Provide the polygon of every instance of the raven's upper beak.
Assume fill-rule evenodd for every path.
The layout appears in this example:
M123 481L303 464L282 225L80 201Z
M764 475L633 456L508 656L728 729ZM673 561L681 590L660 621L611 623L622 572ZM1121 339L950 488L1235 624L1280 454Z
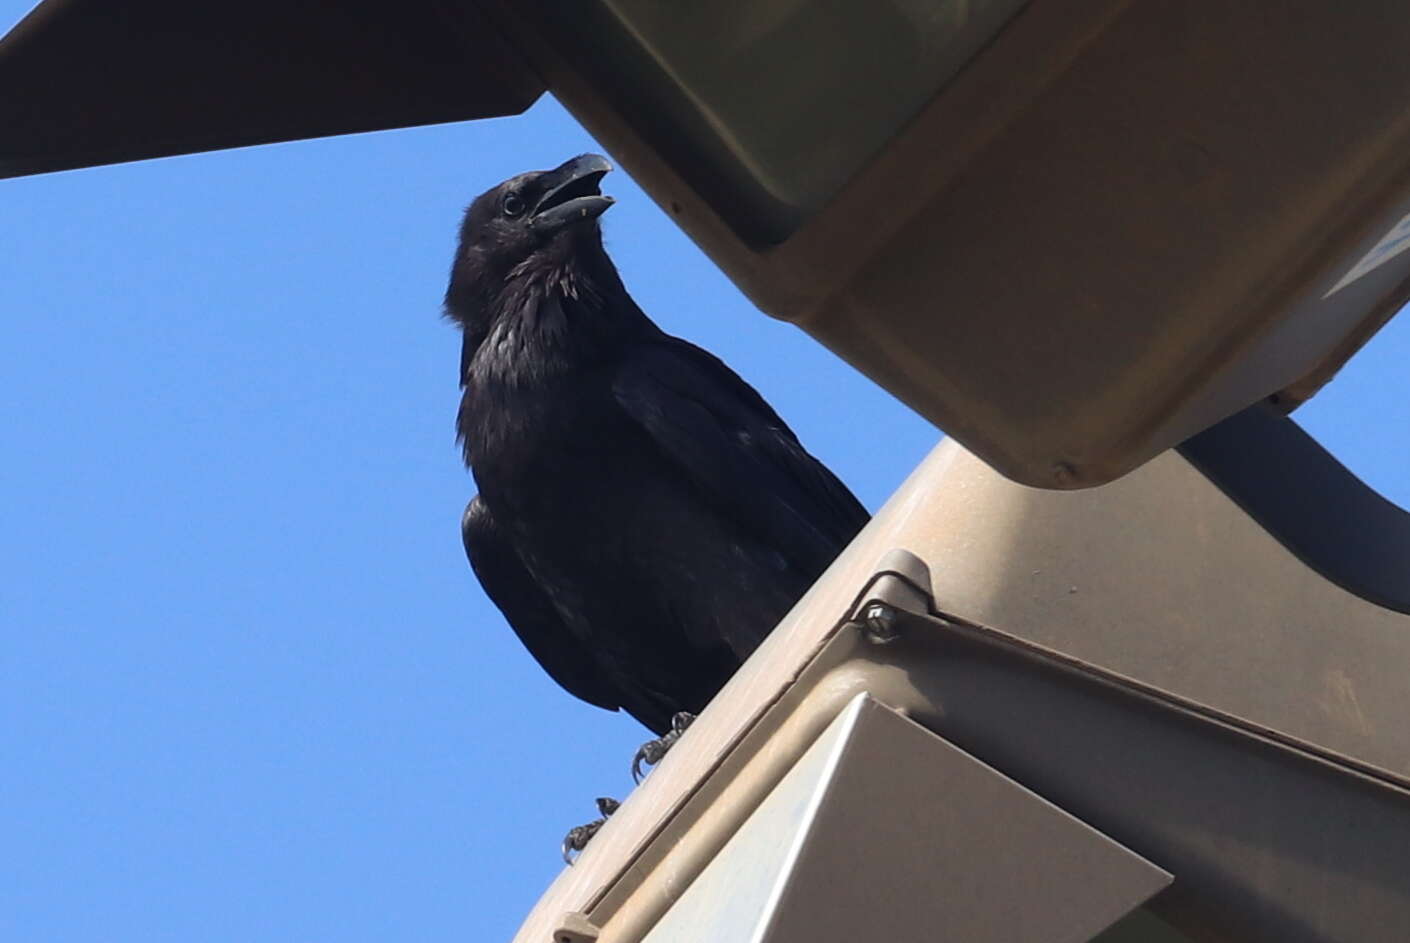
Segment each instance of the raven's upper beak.
M599 188L600 179L613 168L601 155L587 154L571 159L545 175L543 195L530 213L530 224L536 232L545 235L555 232L572 223L593 219L605 212L614 202L613 198L601 194Z

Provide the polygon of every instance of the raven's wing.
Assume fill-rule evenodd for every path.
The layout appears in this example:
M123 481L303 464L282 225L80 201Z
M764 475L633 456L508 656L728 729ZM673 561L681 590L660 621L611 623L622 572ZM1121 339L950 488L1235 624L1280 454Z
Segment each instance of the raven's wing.
M470 565L486 592L503 614L526 648L553 679L571 694L594 705L611 710L618 709L620 700L613 688L599 671L597 659L569 630L547 596L524 566L514 546L496 524L489 510L477 495L467 506L462 518L462 536Z
M806 450L760 394L715 356L681 339L663 335L660 339L638 346L622 364L614 381L614 393L620 406L643 427L662 450L679 465L709 503L814 579L869 520L869 514L840 480Z

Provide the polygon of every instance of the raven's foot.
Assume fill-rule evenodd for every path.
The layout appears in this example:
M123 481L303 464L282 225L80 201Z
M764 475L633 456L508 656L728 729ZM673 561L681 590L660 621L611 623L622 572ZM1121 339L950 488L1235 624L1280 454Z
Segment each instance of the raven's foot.
M619 807L620 803L615 799L608 797L598 797L596 803L601 817L591 822L571 829L564 838L561 846L563 859L569 866L573 864L577 853L583 851L587 844Z
M677 712L671 719L670 729L661 737L648 741L641 746L633 758L632 773L634 781L639 784L645 776L643 765L653 767L661 761L679 738L695 719L695 715L687 712Z

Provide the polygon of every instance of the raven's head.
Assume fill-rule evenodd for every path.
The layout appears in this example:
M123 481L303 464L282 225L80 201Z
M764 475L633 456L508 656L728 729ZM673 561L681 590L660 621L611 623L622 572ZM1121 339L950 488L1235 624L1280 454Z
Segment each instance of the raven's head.
M553 170L520 174L478 196L466 211L460 232L460 241L446 297L447 312L470 332L480 330L484 312L507 282L523 273L550 269L584 250L601 249L597 218L613 204L613 199L600 193L599 182L612 168L604 157L590 153L572 158Z

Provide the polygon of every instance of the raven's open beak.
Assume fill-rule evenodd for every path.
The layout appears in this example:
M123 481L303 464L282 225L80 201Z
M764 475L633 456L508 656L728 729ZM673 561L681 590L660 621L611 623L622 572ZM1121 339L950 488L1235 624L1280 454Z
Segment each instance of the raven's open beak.
M613 199L600 193L599 184L602 177L613 168L601 155L587 154L573 158L544 176L545 191L530 215L530 224L535 231L543 235L551 234L571 224L597 218L614 203Z

